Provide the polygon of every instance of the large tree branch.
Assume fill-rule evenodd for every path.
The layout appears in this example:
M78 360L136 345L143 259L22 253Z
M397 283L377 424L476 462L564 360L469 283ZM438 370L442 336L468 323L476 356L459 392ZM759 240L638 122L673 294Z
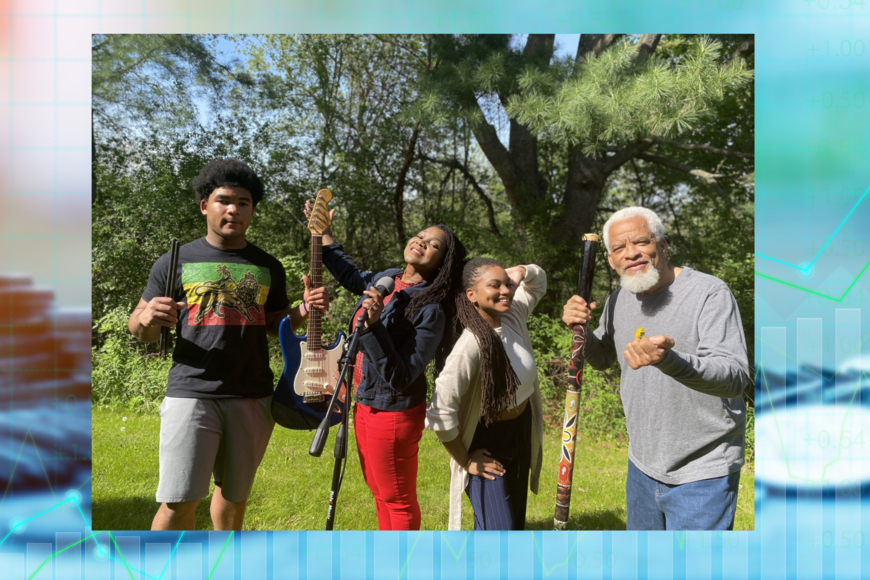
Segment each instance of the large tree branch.
M615 154L604 158L603 168L607 174L611 173L653 145L655 141L648 137L637 140L622 148L605 147L606 150Z
M519 173L525 177L525 181L530 182L534 185L530 190L534 195L535 200L544 196L548 185L540 172L538 154L538 137L526 126L511 118L510 123L509 148L511 157ZM524 55L538 70L546 70L549 66L553 54L555 34L530 34L523 50Z
M515 162L511 153L501 142L494 127L485 120L477 123L471 123L471 129L481 149L505 186L505 191L513 207L522 219L527 214L524 210L528 201L524 198L527 188L523 187L524 179Z
M582 34L579 39L573 74L579 73L579 70L585 60L599 56L605 50L614 43L622 34Z
M657 143L664 144L681 149L693 151L703 151L728 156L750 159L754 159L754 155L747 153L722 149L704 144L684 143L661 137L654 136L639 139L622 148L614 147L605 147L605 150L615 154L604 158L604 168L607 173L611 173L627 162L645 152L648 148ZM721 175L717 177L726 177Z
M750 159L754 159L754 154L728 150L717 148L709 145L689 143L684 143L661 137L651 137L655 142L670 145L681 149L690 150L698 150L723 155Z
M754 53L754 35L751 35L739 45L735 51L732 55L732 59L745 59Z
M662 34L643 34L640 38L637 53L634 59L634 63L636 66L645 63L655 50L661 38Z
M598 206L608 175L605 171L602 158L585 155L578 145L569 150L567 172L563 201L563 214L550 235L554 243L577 242L583 233L588 231L592 224L595 213L592 209Z
M555 34L530 34L523 50L524 55L531 57L535 60L535 64L539 66L546 66L552 57L554 46L554 42Z
M594 214L590 209L596 207L600 199L602 189L610 171L607 167L608 160L584 154L578 145L569 150L564 197L564 213L551 235L563 241L577 239L591 225ZM616 34L582 34L579 39L572 75L579 75L587 60L597 57L624 35Z
M396 185L393 196L393 206L396 219L397 237L400 246L407 242L404 229L404 191L408 172L414 159L414 154L420 131L421 122L417 121L415 125L406 151L404 160L399 172Z
M651 154L642 153L637 155L638 158L683 172L698 177L711 187L729 207L733 205L729 197L719 184L717 180L722 178L733 179L733 177L728 175L712 173L686 165L673 159Z
M419 159L438 164L454 169L459 170L469 182L474 190L485 204L487 208L488 219L491 233L499 237L503 237L495 223L494 208L491 200L486 194L466 165L456 159L438 159L421 154L417 154Z

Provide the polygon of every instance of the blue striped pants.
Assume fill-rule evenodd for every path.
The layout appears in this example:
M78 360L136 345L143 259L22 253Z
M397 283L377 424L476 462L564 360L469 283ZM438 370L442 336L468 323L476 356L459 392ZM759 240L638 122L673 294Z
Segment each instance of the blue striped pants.
M523 530L525 526L531 456L531 404L527 404L520 416L510 420L493 423L488 427L481 421L476 428L469 452L479 449L485 449L502 464L505 470L505 476L494 475L495 479L490 480L480 476L471 476L465 491L471 502L474 512L474 527L475 531L490 530Z

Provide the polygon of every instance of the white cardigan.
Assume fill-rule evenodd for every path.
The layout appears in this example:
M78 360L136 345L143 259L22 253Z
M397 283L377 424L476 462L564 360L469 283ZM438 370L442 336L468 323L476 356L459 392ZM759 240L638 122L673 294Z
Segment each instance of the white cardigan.
M480 353L476 338L466 329L456 343L445 363L444 368L436 381L434 394L427 410L426 427L435 432L441 441L450 441L459 436L467 450L473 439L480 416L481 397L479 367ZM526 274L515 294L510 312L501 316L502 330L499 334L507 348L517 341L531 353L532 345L527 326L528 317L546 291L547 281L545 272L536 265L526 265ZM543 416L539 382L535 377L534 391L530 398L533 425L532 438L530 490L537 494L542 461ZM450 501L448 530L459 530L461 526L461 496L470 476L452 457L450 463Z

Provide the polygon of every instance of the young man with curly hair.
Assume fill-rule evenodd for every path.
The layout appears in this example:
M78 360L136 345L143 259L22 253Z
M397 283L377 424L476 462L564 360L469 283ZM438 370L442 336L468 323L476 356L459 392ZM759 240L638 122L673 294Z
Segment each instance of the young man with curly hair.
M160 408L160 474L156 500L161 503L152 523L152 530L194 530L196 506L208 493L212 472L215 484L209 511L215 530L241 530L248 496L275 424L269 412L274 378L269 366L267 335L277 336L281 320L289 315L293 329L300 327L310 309L327 310L329 298L324 288L309 290L308 277L303 277L305 290L301 306L290 309L284 269L276 258L246 240L246 233L265 188L250 166L235 159L216 159L205 166L191 184L208 228L205 236L180 247L176 275L177 284L168 297L165 293L170 257L167 252L153 265L144 294L129 318L129 332L145 343L158 341L162 327L176 328L177 336L165 399Z

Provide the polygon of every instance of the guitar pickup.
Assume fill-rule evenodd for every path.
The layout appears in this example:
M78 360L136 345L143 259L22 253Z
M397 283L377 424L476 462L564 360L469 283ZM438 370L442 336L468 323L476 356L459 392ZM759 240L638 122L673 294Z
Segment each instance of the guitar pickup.
M304 372L308 375L318 375L325 374L325 369L324 369L320 367L305 367Z
M330 386L328 383L324 383L315 381L305 381L303 384L304 387L308 389L316 389L320 391L326 390Z
M323 393L311 392L306 392L303 396L303 402L307 404L310 403L318 403L323 402L325 398Z
M321 360L326 358L325 352L306 352L304 355L305 358L311 360Z

